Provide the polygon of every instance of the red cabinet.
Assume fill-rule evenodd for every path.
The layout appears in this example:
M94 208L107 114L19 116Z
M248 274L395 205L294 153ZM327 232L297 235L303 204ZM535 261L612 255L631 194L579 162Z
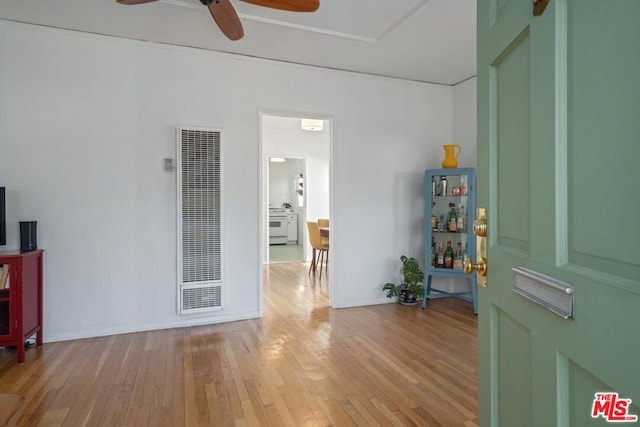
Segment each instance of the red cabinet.
M17 350L17 363L23 363L25 355L25 340L36 334L36 345L42 345L43 339L42 315L43 249L26 252L0 252L0 264L2 268L0 275L0 347L16 346Z

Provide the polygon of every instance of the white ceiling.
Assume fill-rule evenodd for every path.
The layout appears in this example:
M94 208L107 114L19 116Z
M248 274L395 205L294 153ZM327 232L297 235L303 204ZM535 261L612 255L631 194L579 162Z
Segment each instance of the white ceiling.
M476 75L476 0L322 0L318 11L311 13L293 13L264 8L236 0L231 0L239 15L244 27L245 38L235 42L227 40L217 28L208 11L198 0L161 0L157 2L131 6L117 4L115 0L0 0L0 18L15 21L128 38L195 47L282 61L419 81L453 85Z

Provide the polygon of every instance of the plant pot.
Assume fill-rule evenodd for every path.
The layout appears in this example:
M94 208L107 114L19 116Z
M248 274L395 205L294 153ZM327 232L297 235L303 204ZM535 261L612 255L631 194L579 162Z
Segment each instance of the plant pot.
M398 297L398 302L404 305L414 305L418 302L410 290L406 289L404 289L400 291L400 295Z

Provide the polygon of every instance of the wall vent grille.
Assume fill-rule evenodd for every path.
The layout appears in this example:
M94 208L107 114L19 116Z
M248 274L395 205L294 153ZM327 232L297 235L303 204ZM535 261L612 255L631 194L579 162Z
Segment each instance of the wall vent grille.
M211 311L211 308L221 307L222 303L221 298L221 290L222 286L211 286L209 283L204 285L188 285L182 287L182 312L187 311L191 313L207 311Z
M178 127L178 224L179 298L178 311L183 314L222 309L222 293L221 196L221 158L220 153L221 135L219 131L207 129Z

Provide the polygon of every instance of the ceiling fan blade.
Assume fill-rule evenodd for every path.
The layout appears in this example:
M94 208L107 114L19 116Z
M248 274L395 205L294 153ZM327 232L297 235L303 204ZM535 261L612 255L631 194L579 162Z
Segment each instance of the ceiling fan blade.
M276 9L297 12L315 12L319 7L319 0L243 0L241 1L261 6Z
M233 41L241 39L244 34L243 28L237 13L231 4L229 0L214 0L208 7L214 20L224 35L228 38Z
M117 2L118 3L128 5L133 5L147 3L156 1L158 0L116 0Z

